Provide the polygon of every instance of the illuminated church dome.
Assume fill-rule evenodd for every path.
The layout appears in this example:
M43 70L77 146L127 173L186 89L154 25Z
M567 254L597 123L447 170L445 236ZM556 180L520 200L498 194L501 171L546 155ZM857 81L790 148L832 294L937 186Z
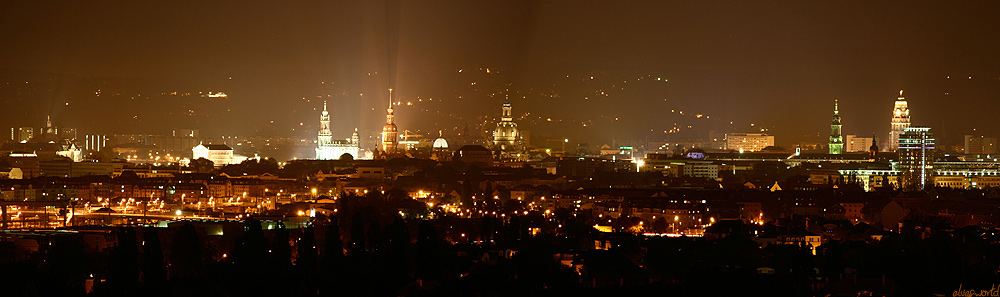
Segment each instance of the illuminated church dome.
M517 126L513 121L511 110L511 104L506 99L502 107L502 115L501 122L497 123L497 127L492 135L494 136L493 145L495 150L504 151L510 151L515 149L515 146L519 137Z
M437 149L446 149L448 148L448 144L446 140L440 135L441 133L439 132L439 138L435 139L432 145L432 148Z

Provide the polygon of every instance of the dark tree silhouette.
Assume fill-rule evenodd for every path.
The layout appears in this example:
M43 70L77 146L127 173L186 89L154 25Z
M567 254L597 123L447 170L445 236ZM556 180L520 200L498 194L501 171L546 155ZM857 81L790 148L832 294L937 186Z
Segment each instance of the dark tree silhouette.
M139 275L137 237L134 229L130 227L122 227L117 230L117 242L110 254L108 266L107 283L104 287L107 294L115 296L127 296L135 294L138 285Z
M195 228L192 224L188 223L179 227L175 232L171 248L170 258L170 272L171 278L200 277L204 271L205 261L206 255L203 244Z
M283 273L287 273L291 265L291 249L289 244L290 240L289 232L283 223L279 221L276 225L273 241L271 245L271 254L276 272Z
M193 171L200 173L211 173L214 169L214 162L205 158L199 158L194 160L191 160L190 165Z
M162 247L159 237L159 233L155 227L148 227L143 233L142 257L140 262L140 266L142 273L142 279L144 288L143 293L150 295L164 295L162 289L166 284L166 270Z
M351 240L350 250L352 255L360 255L366 252L367 247L365 235L364 221L364 217L360 212L356 212L352 218L350 230Z

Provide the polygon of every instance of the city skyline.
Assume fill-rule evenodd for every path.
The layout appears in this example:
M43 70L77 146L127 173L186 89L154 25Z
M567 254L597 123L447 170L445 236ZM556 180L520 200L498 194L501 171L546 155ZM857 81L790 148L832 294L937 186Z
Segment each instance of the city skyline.
M800 142L825 143L829 99L840 100L846 135L888 135L885 121L895 90L905 89L914 111L914 124L935 127L939 140L958 143L965 134L998 135L1000 130L991 123L974 121L996 107L1000 78L992 52L998 41L976 37L1000 27L988 14L994 4L942 5L926 2L831 5L774 3L764 4L581 3L571 8L548 2L481 3L450 6L441 1L417 5L409 2L369 3L335 3L283 5L281 9L245 8L239 13L223 14L225 5L209 5L178 14L179 8L154 9L137 4L116 6L19 4L4 15L9 29L2 35L13 42L0 53L11 58L2 63L0 100L20 111L0 120L5 127L37 126L41 118L52 113L59 126L79 128L84 133L165 133L172 128L198 128L208 135L311 137L318 128L311 118L319 101L328 101L341 117L333 119L334 135L380 129L388 87L397 89L397 124L401 130L455 134L469 121L477 131L486 132L498 116L493 107L508 97L517 106L520 129L568 136L572 141L600 145L618 139L707 137L708 131L751 132L763 126L784 146ZM115 118L129 125L108 125L86 120L93 116ZM124 21L142 15L164 23L139 22L140 26L122 26ZM202 28L184 24L184 18L208 15ZM302 13L342 17L299 22ZM226 97L199 97L197 92L226 92ZM250 24L250 15L268 15L258 24ZM73 39L59 29L75 24ZM466 28L452 28L446 24L466 20ZM603 28L587 23L592 18L607 23ZM440 18L435 22L418 21L429 14ZM135 50L122 54L119 49L131 44ZM100 21L87 15L110 16Z
M11 136L0 138L0 278L11 296L466 296L713 295L840 296L966 296L1000 294L1000 125L993 113L1000 108L1000 2L898 1L873 2L733 1L466 1L340 0L247 3L242 1L148 2L109 0L94 2L10 2L0 12L0 127Z

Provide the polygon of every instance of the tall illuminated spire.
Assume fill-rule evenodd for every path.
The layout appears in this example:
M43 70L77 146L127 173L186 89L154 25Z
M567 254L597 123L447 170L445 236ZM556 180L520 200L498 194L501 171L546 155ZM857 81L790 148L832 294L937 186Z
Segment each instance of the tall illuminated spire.
M829 146L829 154L842 154L844 151L843 147L844 145L842 134L842 129L841 118L839 114L839 104L838 100L835 100L835 108L833 118L831 124L831 130Z
M382 136L382 149L385 153L390 154L395 153L398 144L397 135L397 128L394 121L392 94L393 89L389 87L389 104L387 110L386 123L383 127Z

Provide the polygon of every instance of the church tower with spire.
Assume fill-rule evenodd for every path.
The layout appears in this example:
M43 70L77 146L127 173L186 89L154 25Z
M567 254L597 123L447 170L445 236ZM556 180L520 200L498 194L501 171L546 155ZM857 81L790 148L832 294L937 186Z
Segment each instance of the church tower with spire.
M875 133L873 133L872 138L872 144L869 148L869 154L868 152L869 157L869 161L873 162L877 160L877 155L879 151L879 147L877 145L877 139Z
M899 96L895 102L891 123L891 129L887 145L886 147L887 151L896 151L899 145L899 138L906 128L910 127L910 117L907 102L903 96L903 90L900 90Z
M829 146L829 154L843 154L844 150L844 143L842 133L842 129L841 118L839 114L839 105L837 100L835 100L835 108L833 117L831 125L831 130Z
M327 108L327 103L324 101L323 109L320 115L320 124L318 134L316 151L316 159L321 160L333 160L340 159L346 154L351 155L352 158L358 158L360 155L359 147L356 141L337 139L333 138L330 122L331 122L331 115Z
M383 127L382 134L381 133L382 139L381 147L383 152L387 154L394 154L396 151L398 143L397 134L397 128L394 122L394 117L392 105L393 105L392 98L392 93L393 89L389 88L389 104L387 110L386 123Z
M332 143L332 133L330 127L330 115L327 109L327 103L325 100L323 104L323 109L320 116L320 126L318 134L318 146L323 147L327 146Z

